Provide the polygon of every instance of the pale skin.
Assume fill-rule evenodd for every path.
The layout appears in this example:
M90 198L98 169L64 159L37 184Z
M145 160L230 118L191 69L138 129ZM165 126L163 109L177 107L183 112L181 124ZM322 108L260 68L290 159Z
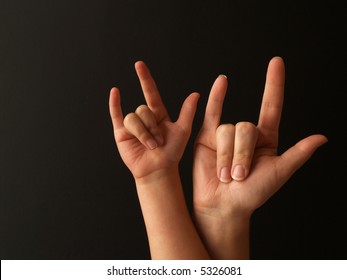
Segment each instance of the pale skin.
M197 234L186 207L178 170L178 164L182 156L189 137L199 95L195 92L186 98L177 122L171 122L154 81L144 62L137 62L135 66L147 104L139 106L135 113L130 113L124 118L121 110L119 89L113 88L110 95L110 110L117 146L123 160L134 176L148 235L152 259L206 259L210 257L217 259L249 259L249 220L253 212L275 193L291 176L299 168L309 159L316 149L328 140L322 135L313 135L302 140L281 155L277 155L278 131L283 102L284 82L284 64L281 58L277 57L270 60L258 125L245 122L235 124L220 124L223 103L227 87L227 80L225 76L219 76L212 87L207 105L203 124L195 144L193 175L194 189L194 221L201 237Z
M249 223L252 213L269 199L313 154L317 148L327 142L327 138L323 135L312 135L301 140L282 154L277 154L280 119L283 105L285 69L283 60L279 57L274 57L269 63L261 108L257 125L247 122L240 122L235 125L229 124L220 124L223 103L227 88L227 77L219 76L212 87L206 108L203 124L195 143L193 175L194 192L193 197L194 203L194 219L202 239L211 257L215 259L249 259Z
M144 96L147 104L139 106L134 113L130 113L123 117L120 101L120 92L116 87L111 90L109 102L110 113L113 125L115 138L119 153L134 177L146 227L152 259L209 259L209 256L195 228L186 205L178 169L178 165L190 136L191 128L199 97L198 93L193 93L187 97L182 106L177 122L172 122L162 101L159 92L148 68L143 62L139 61L134 65L140 81Z

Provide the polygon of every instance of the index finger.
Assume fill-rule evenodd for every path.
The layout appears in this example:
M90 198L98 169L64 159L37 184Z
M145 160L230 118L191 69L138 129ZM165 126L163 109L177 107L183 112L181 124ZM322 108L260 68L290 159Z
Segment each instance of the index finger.
M263 98L259 117L258 126L262 136L266 137L266 142L274 146L277 146L278 136L278 132L282 110L283 105L284 93L285 69L283 60L279 57L274 57L269 63L267 73L265 86Z
M135 68L140 81L141 86L144 94L145 99L149 108L151 109L155 116L158 122L165 119L169 119L169 116L165 107L162 101L160 94L149 70L145 63L141 61L135 62Z
M220 75L216 80L213 85L210 93L206 107L204 119L202 129L212 129L216 130L219 125L222 114L223 104L226 93L228 83L226 75Z

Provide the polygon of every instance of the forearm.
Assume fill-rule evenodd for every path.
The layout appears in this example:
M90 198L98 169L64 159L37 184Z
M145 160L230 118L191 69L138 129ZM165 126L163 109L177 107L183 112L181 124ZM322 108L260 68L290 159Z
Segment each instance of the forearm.
M194 212L194 220L204 244L212 259L220 259L218 260L226 259L230 260L235 259L249 259L249 224L250 220L248 216L246 217L223 218L204 213L200 213Z
M209 257L192 221L188 210L186 204L179 175L178 168L168 171L159 171L150 178L136 180L137 190L144 219L148 236L151 254L152 259L208 259Z

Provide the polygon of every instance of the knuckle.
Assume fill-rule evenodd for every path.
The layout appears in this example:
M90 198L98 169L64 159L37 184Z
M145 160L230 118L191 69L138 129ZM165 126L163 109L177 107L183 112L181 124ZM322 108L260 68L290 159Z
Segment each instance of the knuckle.
M235 126L231 124L223 124L219 126L218 125L217 132L216 130L217 135L228 135L233 134L235 130Z
M142 114L148 111L149 109L147 105L141 104L143 105L138 106L135 112L137 114Z
M238 159L247 159L251 157L252 156L252 152L245 150L241 150L236 152L235 151L234 157Z
M123 121L124 123L124 125L129 125L134 122L134 121L136 118L136 117L135 113L130 113L126 115Z
M218 163L221 165L230 165L232 161L232 155L226 152L222 152L222 153L218 155Z
M246 150L239 150L241 151L236 151L234 155L234 159L239 162L243 162L248 161L253 158L253 152Z
M253 123L249 122L240 122L236 124L236 129L238 134L239 133L243 135L250 134L248 133L252 133L256 130L256 126Z

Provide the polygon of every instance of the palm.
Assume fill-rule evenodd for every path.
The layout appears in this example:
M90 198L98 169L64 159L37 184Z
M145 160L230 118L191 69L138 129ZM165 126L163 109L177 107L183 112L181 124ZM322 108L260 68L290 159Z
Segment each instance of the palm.
M117 143L118 149L124 162L136 178L140 178L145 176L160 169L167 168L177 163L181 158L188 139L189 135L178 123L173 123L167 120L160 123L159 126L161 133L166 141L163 145L153 150L147 149L137 138L130 134L124 129L118 132L117 139Z
M276 186L280 183L276 177L276 161L277 157L272 149L257 147L253 159L252 170L249 176L244 181L237 181L233 180L227 184L220 181L216 173L216 167L217 156L216 147L208 146L208 142L204 140L201 136L196 142L194 170L193 171L195 191L194 192L194 206L197 208L209 208L214 209L219 208L228 211L228 205L238 209L254 209L260 206L277 190Z

